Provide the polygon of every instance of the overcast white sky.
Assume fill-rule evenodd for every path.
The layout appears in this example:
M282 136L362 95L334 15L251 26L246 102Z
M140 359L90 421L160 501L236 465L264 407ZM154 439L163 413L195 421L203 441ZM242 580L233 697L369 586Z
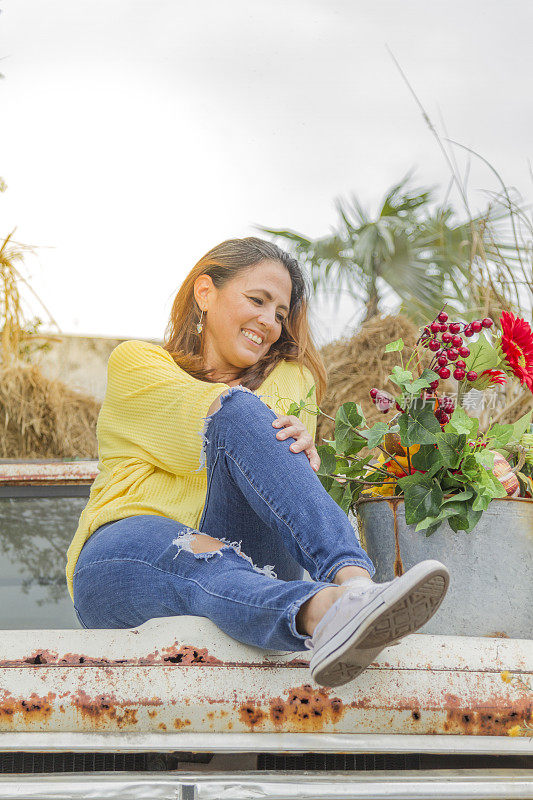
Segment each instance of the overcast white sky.
M333 198L353 192L370 208L414 165L419 185L441 184L443 195L449 179L447 166L387 51L391 48L435 123L444 120L449 136L478 151L529 199L533 190L527 160L533 157L531 82L533 71L531 0L450 0L442 2L384 0L371 4L357 0L254 0L4 0L0 4L1 105L0 172L9 188L0 198L0 234L15 228L18 241L40 246L36 255L27 258L24 272L64 333L162 338L175 292L194 262L222 239L255 234L254 224L289 227L312 236L326 235L335 221ZM354 309L346 302L337 316L326 305L320 318L313 316L316 339L321 343L342 333ZM470 181L472 199L482 204L481 190L498 188L487 169L473 162ZM28 309L46 318L40 305L26 293Z

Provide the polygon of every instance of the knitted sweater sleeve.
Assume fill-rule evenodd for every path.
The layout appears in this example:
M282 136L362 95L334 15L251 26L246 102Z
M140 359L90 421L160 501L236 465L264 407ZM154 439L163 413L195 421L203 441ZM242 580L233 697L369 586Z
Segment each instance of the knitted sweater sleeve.
M228 387L222 383L207 383L192 377L178 366L168 352L161 347L141 340L130 340L120 343L112 352L108 360L107 389L98 422L99 446L108 458L124 456L137 457L159 468L175 474L196 471L201 449L203 422L213 401Z

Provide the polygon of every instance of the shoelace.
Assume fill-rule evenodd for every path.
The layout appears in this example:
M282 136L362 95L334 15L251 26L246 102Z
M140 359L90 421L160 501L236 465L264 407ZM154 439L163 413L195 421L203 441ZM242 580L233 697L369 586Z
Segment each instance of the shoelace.
M392 581L388 581L381 583L376 583L369 578L362 576L357 576L346 581L341 585L345 590L341 596L328 610L316 626L313 636L326 624L328 619L335 613L334 609L338 602L347 594L353 599L360 598L362 594L368 594L370 599L379 591L383 590L384 587L392 583ZM313 648L313 637L309 637L303 641L306 648L312 650ZM401 639L397 639L386 646L394 646L398 644Z
M360 586L363 588L365 584L371 583L375 586L379 586L390 585L393 581L388 581L381 584L374 583L371 579L362 576L353 578L343 584L344 585L352 585L355 587ZM388 644L387 647L394 646L398 645L402 637L401 637L393 641ZM350 589L347 590L352 593L352 596L355 596L355 592Z

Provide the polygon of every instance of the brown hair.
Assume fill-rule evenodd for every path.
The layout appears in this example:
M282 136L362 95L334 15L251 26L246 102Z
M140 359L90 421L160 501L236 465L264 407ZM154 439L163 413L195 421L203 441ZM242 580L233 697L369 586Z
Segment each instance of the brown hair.
M325 365L312 340L307 317L308 300L306 283L298 262L275 244L255 237L226 240L212 249L200 259L185 278L174 300L162 347L173 357L175 363L195 378L209 382L214 382L205 367L201 350L201 337L195 329L200 317L200 311L194 296L194 284L199 275L206 274L210 276L216 288L220 288L242 271L268 259L280 262L289 271L292 287L289 313L283 323L281 335L259 362L244 370L239 377L240 382L252 391L256 390L279 362L285 360L299 363L309 368L315 380L317 404L320 404L325 393L327 380Z

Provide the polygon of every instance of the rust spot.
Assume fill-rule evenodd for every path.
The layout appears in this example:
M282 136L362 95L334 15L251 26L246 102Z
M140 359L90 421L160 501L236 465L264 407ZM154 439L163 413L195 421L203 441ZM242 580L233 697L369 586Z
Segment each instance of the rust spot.
M530 724L533 719L533 702L527 698L511 706L504 707L503 703L476 709L455 708L448 711L444 727L446 733L489 736L494 735L506 735L508 730L515 725Z
M53 710L53 702L56 697L56 693L50 692L45 696L41 698L37 693L33 693L27 698L17 699L13 697L8 697L9 692L4 692L4 696L0 703L0 723L3 721L12 723L14 715L18 713L22 715L25 722L31 725L37 722L46 722L52 714Z
M288 690L288 698L284 703L279 697L272 701L270 714L272 722L278 726L283 724L296 731L306 731L321 730L327 722L337 722L344 713L343 703L338 697L330 698L330 690L323 688L317 689L308 684Z
M15 712L15 702L13 698L6 698L1 702L0 707L0 723L4 721L11 722L13 715Z
M174 723L174 728L178 730L191 725L191 723L189 719L182 720L178 718L175 718Z
M496 632L489 634L484 635L489 638L510 638L509 635L502 631L496 631Z
M239 716L242 722L247 725L252 729L258 724L260 724L265 719L266 715L264 711L259 707L250 703L242 705L239 711Z
M329 722L337 722L345 712L343 701L336 697L330 697L330 690L323 688L316 688L307 683L302 686L291 688L287 691L286 699L279 697L271 700L268 714L271 721L276 728L283 726L284 730L295 731L313 731L320 730ZM259 705L249 703L241 706L239 710L240 720L252 728L263 721L267 715Z
M111 727L126 728L131 727L137 724L137 710L135 706L144 705L148 703L152 704L152 701L140 700L130 701L118 701L114 695L99 695L93 699L82 690L78 690L77 696L73 696L72 705L85 718L89 718L93 727L109 727L112 722Z
M25 659L25 663L37 665L46 664L49 662L44 652L39 652Z
M22 659L8 660L0 660L0 668L13 668L43 666L100 666L104 667L117 666L137 666L174 664L191 665L195 664L210 665L220 665L224 663L219 659L210 655L206 648L199 648L192 645L181 645L177 640L170 646L138 658L122 659L111 659L104 657L96 657L78 653L67 652L61 656L56 652L41 649Z
M162 730L167 730L167 726L162 721L160 724L159 722L158 728Z
M157 711L155 710L149 710L148 712L148 716L151 718L153 718L157 715Z
M459 709L461 701L457 695L449 693L444 694L444 700L447 707L454 709Z
M0 667L19 667L27 665L33 666L36 665L47 665L54 662L57 658L57 653L46 650L39 650L34 652L26 658L19 660L0 660Z
M223 665L224 662L213 656L211 656L206 648L199 648L192 645L181 645L177 640L170 646L133 660L128 660L128 665L132 664L141 666L174 664L187 665L194 665L198 664L214 666Z
M296 657L290 661L282 663L283 668L292 667L300 667L309 668L309 661Z
M387 502L393 511L393 526L395 542L395 550L394 573L396 577L403 575L404 569L400 551L399 536L397 512L398 503L404 498L387 498Z
M157 697L118 701L116 697L111 695L101 695L91 698L84 690L79 690L75 696L64 692L60 697L68 697L73 708L85 718L90 720L92 727L128 728L136 725L138 721L137 716L139 707L150 706L149 714L156 715L152 707L163 705L163 701ZM61 703L53 704L57 697L56 693L51 692L42 697L33 692L29 697L15 698L5 690L0 700L0 726L4 723L13 723L14 715L21 714L28 725L32 726L36 723L47 723L56 707L60 713L65 713L65 705Z

